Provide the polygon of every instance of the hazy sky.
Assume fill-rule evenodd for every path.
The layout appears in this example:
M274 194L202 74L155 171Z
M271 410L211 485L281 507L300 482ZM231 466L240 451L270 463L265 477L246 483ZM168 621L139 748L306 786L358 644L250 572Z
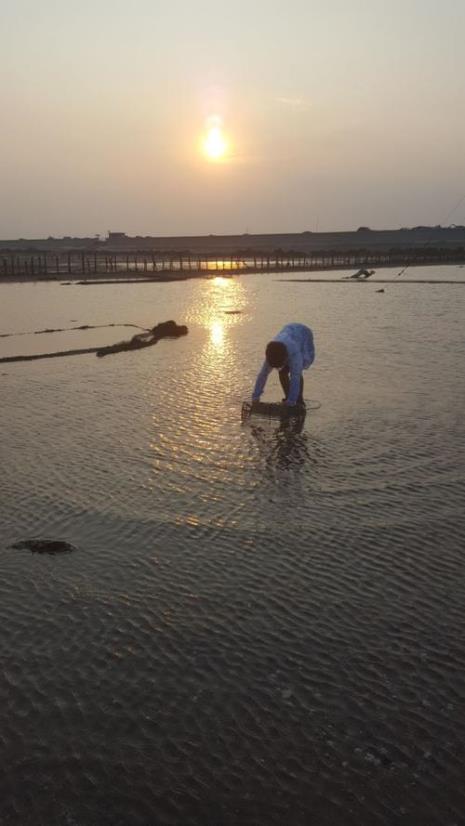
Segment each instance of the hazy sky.
M465 0L186 0L0 0L1 25L0 238L84 235L112 230L159 235L349 229L360 226L395 227L425 223L465 223L465 203L449 219L449 213L465 192ZM221 123L229 149L220 163L209 160L200 147L209 116Z

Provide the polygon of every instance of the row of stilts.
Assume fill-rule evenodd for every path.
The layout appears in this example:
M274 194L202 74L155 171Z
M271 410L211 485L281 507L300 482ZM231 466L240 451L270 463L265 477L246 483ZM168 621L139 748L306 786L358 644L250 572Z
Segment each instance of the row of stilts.
M82 252L0 253L0 273L4 278L21 276L36 277L113 276L137 274L149 276L177 273L181 276L187 273L197 274L234 274L244 272L276 272L355 268L362 267L407 266L436 263L461 263L465 261L465 251L461 248L456 250L438 249L403 251L399 250L368 253L364 251L346 252L323 251L303 254L299 253L252 254L242 255L236 254L224 256L180 254L171 255L156 253L120 253Z

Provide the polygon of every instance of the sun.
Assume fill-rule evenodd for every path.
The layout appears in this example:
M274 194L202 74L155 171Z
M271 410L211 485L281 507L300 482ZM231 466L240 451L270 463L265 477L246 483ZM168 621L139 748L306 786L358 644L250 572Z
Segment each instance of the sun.
M221 128L217 126L210 128L204 141L204 150L207 157L212 160L216 160L224 157L227 147L227 143Z
M207 125L207 129L202 146L205 157L210 161L220 161L226 158L229 146L227 138L223 130L221 122L218 118L212 118Z

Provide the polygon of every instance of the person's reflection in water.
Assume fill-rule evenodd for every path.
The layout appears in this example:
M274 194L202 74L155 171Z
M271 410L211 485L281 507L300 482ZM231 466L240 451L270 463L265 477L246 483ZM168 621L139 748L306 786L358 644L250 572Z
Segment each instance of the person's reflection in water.
M309 462L315 464L317 460L310 450L308 435L304 431L305 417L301 418L291 418L283 420L271 435L269 429L262 425L252 424L250 429L259 446L267 467L274 468L294 469L302 466Z

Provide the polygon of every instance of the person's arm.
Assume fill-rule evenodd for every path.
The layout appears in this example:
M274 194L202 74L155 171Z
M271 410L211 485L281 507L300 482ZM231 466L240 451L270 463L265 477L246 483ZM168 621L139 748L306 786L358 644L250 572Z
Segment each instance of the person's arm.
M267 379L272 369L265 360L258 374L252 396L252 400L255 401L259 400L259 399L262 394L266 384Z
M290 357L289 361L290 375L290 383L288 396L286 404L291 405L295 405L300 393L300 384L303 367L303 360L301 354Z

